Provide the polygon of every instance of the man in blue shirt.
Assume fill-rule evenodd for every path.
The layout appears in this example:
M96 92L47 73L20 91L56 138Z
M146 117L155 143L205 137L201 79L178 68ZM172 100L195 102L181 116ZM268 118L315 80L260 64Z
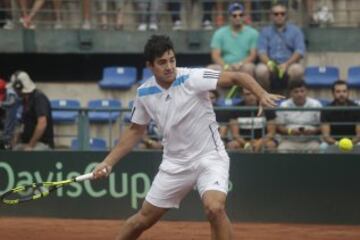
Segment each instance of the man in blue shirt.
M305 51L304 36L300 29L293 24L287 22L287 7L281 4L277 4L272 7L271 16L273 24L262 29L258 42L258 53L261 63L258 64L255 71L257 79L266 89L286 89L288 80L299 79L303 77L304 70L303 66L298 62L304 57Z

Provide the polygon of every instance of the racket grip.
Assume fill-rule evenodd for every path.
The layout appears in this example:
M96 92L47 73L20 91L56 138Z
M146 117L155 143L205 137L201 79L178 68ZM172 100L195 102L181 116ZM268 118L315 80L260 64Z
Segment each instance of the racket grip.
M92 171L91 173L84 174L79 176L75 178L75 181L78 182L86 180L93 178L94 175Z

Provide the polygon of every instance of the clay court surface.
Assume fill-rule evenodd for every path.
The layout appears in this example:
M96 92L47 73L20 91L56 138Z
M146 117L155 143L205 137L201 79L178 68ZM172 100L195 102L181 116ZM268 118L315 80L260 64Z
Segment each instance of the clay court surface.
M37 218L10 218L0 217L0 240L7 240L78 240L113 239L117 231L123 222L118 220L79 220L59 219ZM245 240L344 240L360 240L360 226L324 225L283 224L236 223L234 223L234 239ZM209 227L206 222L174 222L162 221L146 232L140 239L146 240L210 240Z

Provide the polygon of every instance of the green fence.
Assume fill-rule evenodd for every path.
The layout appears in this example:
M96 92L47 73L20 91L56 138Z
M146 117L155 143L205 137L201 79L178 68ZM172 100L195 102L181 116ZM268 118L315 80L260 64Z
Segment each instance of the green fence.
M228 197L228 211L231 219L235 221L268 222L295 222L318 223L360 224L360 176L359 172L360 164L359 157L351 154L305 154L244 154L231 152L231 178L230 190ZM147 152L133 152L125 157L115 168L109 179L82 183L77 183L59 190L53 196L33 202L12 206L0 205L0 216L39 216L69 218L124 218L136 212L140 207L148 189L161 161L161 152L145 151ZM6 152L2 151L0 155L0 194L19 184L24 184L36 181L53 181L75 176L92 170L95 164L103 159L106 153L102 152ZM171 210L164 219L177 220L205 220L200 200L197 191L192 191L182 202L180 210Z

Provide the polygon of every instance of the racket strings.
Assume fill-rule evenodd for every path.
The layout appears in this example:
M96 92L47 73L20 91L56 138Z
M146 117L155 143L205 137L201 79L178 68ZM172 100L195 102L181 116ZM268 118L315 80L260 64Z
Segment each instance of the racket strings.
M16 188L15 189L4 196L3 197L3 201L12 201L21 202L39 198L48 195L51 190L51 186L49 186L42 184L31 184L33 185L29 185Z

